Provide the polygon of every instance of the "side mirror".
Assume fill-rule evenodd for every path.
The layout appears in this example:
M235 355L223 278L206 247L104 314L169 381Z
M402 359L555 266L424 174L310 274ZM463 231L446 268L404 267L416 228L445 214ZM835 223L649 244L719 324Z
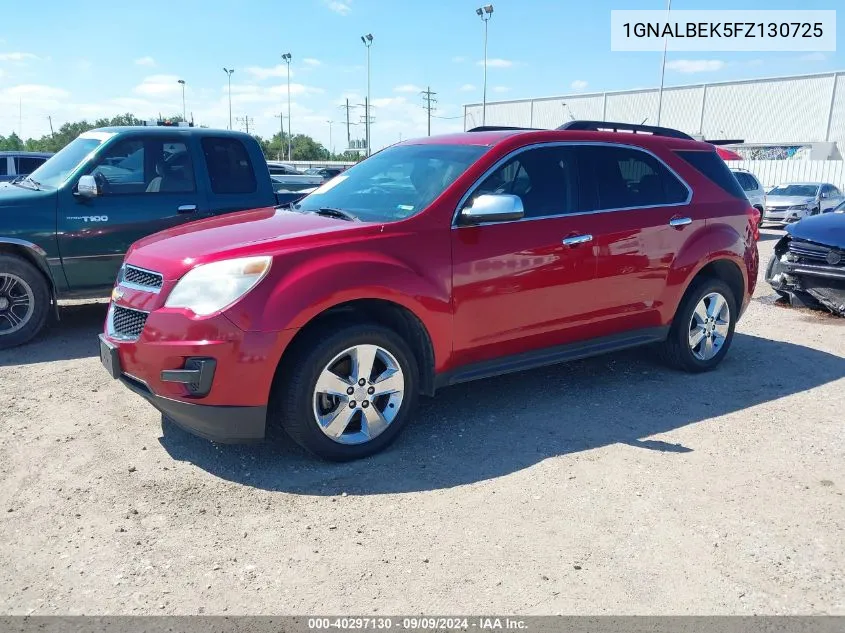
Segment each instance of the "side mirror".
M829 194L826 192L822 192L820 196L821 199L827 199L829 198Z
M97 197L101 193L94 176L90 175L81 176L77 185L77 192L80 197L91 198Z
M501 222L521 219L524 215L524 210L521 198L515 195L507 194L483 194L474 199L470 206L465 207L461 213L461 218L465 224L477 224L489 222Z

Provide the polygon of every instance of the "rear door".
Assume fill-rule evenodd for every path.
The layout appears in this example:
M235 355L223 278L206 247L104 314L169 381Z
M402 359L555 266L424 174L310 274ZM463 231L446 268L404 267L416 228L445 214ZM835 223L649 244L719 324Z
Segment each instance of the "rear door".
M820 202L820 208L823 213L831 210L839 205L843 199L842 194L835 186L828 184L822 186Z
M125 253L133 242L148 235L197 218L204 212L205 200L198 192L194 170L195 158L190 136L169 137L158 134L146 136L132 136L119 139L106 149L88 171L97 181L102 193L92 200L75 196L67 187L59 201L58 226L59 246L68 283L75 290L91 289L112 285Z
M255 165L246 147L239 138L224 136L219 137L210 136L201 138L200 144L205 167L205 187L208 192L208 203L209 213L213 215L268 206L268 194L259 184L257 177L257 169L262 169L267 175L267 165Z
M691 234L704 226L705 218L697 216L689 205L692 193L688 186L657 157L641 148L609 144L597 144L582 147L583 181L591 183L592 198L584 201L602 220L594 235L597 258L596 279L591 289L608 334L658 326L661 320L658 312L665 292L669 271L677 253Z

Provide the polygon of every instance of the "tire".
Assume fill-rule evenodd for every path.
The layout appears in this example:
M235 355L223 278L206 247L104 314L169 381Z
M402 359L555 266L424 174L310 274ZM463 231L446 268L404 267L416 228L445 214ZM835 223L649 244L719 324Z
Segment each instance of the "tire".
M366 323L342 326L338 329L327 326L297 344L279 372L271 394L268 421L271 427L282 427L295 442L318 457L332 461L346 461L364 458L383 450L395 439L410 420L417 401L419 385L419 372L416 358L407 343L391 329L379 325ZM355 376L351 350L364 361L375 345L377 350L370 381L363 386L351 379ZM402 373L391 384L403 384L403 390L379 396L376 392L371 403L367 398L381 382L376 380L380 371L384 376L391 371L391 365ZM341 376L332 395L318 395L318 379L325 378L330 366L336 367L329 378ZM345 389L355 393L339 395ZM322 424L317 420L320 413L324 419Z
M0 254L0 349L7 349L21 345L30 341L44 328L49 314L51 303L51 295L49 286L41 271L24 259L14 255Z
M737 302L730 287L721 279L705 277L694 281L685 294L676 312L668 337L660 346L660 352L663 359L669 366L691 373L699 373L712 370L720 364L731 345L738 313ZM712 323L702 327L701 330L706 332L713 328L712 347L707 351L702 346L706 345L706 338L694 348L691 345L691 335L699 318L693 323L693 316L700 304L709 309L712 305L714 295L720 295L727 306L727 319L718 318ZM723 311L718 311L717 317L726 315ZM719 336L722 336L717 348L715 344ZM704 298L711 297L709 306ZM712 351L713 356L706 356ZM709 310L705 313L710 316ZM695 330L700 331L696 325Z

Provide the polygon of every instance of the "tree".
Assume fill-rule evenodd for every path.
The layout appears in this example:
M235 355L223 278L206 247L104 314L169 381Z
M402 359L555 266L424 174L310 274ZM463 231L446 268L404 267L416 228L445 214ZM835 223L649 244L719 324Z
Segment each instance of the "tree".
M20 151L24 149L24 143L17 134L13 132L9 137L5 137L0 136L0 150L9 151Z

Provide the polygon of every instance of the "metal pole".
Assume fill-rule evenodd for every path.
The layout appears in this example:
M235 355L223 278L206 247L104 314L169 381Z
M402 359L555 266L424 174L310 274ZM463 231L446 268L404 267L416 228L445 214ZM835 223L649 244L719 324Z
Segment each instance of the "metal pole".
M368 44L367 49L367 97L365 105L366 127L366 142L367 146L366 151L366 156L369 157L371 152L370 129L370 118L369 109L371 90L370 63L370 47Z
M333 154L334 152L332 145L332 127L333 121L330 120L326 122L329 124L329 148L330 154Z
M665 69L666 58L668 42L668 38L664 38L664 48L662 60L660 85L658 99L657 126L660 126L661 121L662 105ZM667 0L667 23L671 9L671 0Z
M486 105L487 83L487 47L488 25L489 18L485 20L483 16L481 17L484 22L484 67L483 92L482 125L486 125Z
M229 130L233 130L232 123L232 110L231 87L231 76L235 69L229 69L225 67L223 69L228 77L228 89L229 111Z
M182 90L183 112L183 121L187 121L186 116L185 94L185 81L183 80L179 80L180 85L181 83Z
M287 57L287 84L288 116L288 161L292 161L292 149L291 126L291 103L290 99L291 95L290 90L290 56Z
M278 160L281 161L282 157L282 149L284 145L284 113L280 111L280 141L278 153Z

